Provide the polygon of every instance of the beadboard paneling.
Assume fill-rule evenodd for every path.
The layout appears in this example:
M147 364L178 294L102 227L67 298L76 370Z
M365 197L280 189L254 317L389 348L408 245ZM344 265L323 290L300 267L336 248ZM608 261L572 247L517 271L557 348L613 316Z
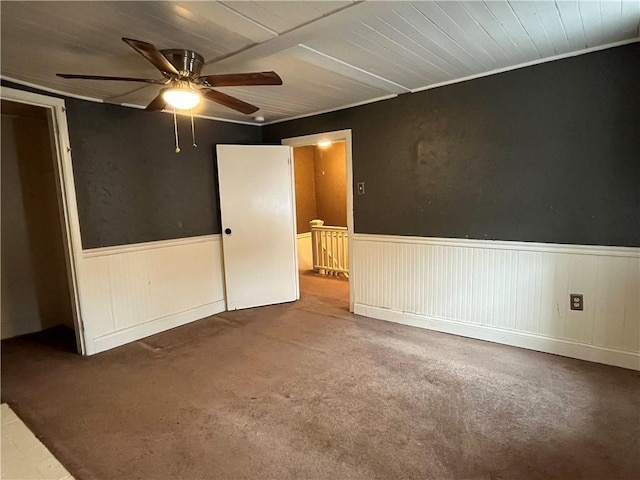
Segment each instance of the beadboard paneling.
M297 248L298 270L302 271L306 271L313 270L312 246L311 237L311 232L305 232L307 233L297 234Z
M222 270L220 235L212 235L192 238L87 250L83 251L82 266L81 304L87 339L87 354L93 354L225 310Z
M426 320L424 326L453 333L632 368L640 369L640 248L577 246L515 242L478 241L357 234L354 238L354 274L352 278L356 313L420 326L420 319ZM585 311L570 311L569 293L584 294ZM522 339L535 338L535 342L513 340L520 334ZM562 349L554 348L554 342L562 342Z

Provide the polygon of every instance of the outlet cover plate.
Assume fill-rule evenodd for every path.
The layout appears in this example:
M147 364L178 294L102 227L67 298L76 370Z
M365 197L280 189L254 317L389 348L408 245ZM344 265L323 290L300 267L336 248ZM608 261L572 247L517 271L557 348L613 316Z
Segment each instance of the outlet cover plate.
M584 310L584 307L583 294L570 294L570 309L580 311Z

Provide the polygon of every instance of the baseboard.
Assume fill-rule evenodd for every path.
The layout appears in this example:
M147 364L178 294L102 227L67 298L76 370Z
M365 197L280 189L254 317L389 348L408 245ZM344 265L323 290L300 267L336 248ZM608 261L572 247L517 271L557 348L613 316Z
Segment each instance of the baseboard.
M156 319L99 337L93 340L93 349L87 352L88 355L102 352L118 346L144 338L164 331L173 328L222 312L226 310L226 305L224 300L220 300L215 302L192 309Z
M364 316L406 325L492 342L569 357L631 369L640 371L640 354L633 352L611 349L521 332L512 331L486 326L460 322L440 318L397 311L356 303L354 307L354 313Z

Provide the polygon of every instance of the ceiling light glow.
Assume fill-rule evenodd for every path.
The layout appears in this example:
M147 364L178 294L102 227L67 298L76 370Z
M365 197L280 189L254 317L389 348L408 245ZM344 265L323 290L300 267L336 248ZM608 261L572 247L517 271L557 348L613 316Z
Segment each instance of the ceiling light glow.
M171 106L180 110L190 110L199 104L201 99L199 94L192 90L185 88L170 88L164 90L162 93L162 98Z
M330 141L322 141L317 143L318 147L323 148L327 148L332 145L332 142Z

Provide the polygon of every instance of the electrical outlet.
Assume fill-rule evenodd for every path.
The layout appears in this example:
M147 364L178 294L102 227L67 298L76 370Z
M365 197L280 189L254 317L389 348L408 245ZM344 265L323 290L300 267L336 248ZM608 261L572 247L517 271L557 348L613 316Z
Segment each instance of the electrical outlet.
M584 310L584 307L583 294L570 294L570 309L572 310L576 310L580 311Z
M357 194L360 195L364 195L365 193L365 183L363 182L358 182L357 185Z

